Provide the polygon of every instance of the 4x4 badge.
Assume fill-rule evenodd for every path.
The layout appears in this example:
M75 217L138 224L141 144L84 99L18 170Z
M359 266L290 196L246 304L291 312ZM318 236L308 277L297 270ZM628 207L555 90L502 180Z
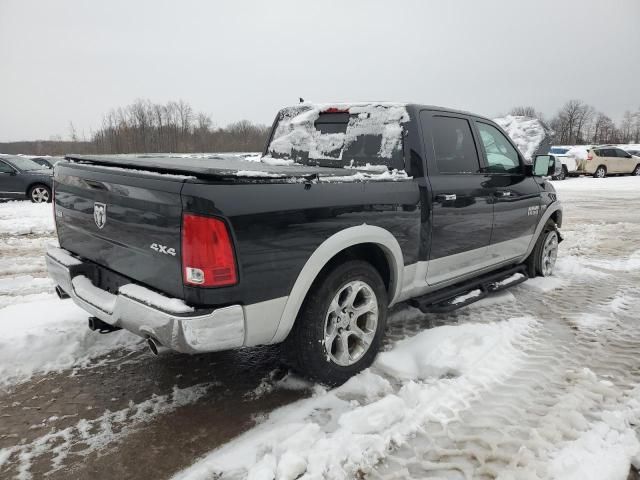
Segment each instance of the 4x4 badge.
M107 217L106 208L106 204L97 202L94 202L94 219L96 226L101 230L105 225Z

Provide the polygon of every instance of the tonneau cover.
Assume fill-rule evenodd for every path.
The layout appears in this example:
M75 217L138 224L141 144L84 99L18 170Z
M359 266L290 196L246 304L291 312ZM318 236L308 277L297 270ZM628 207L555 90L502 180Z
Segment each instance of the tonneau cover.
M271 178L275 180L288 177L309 178L320 176L348 176L357 173L355 169L334 168L296 164L288 165L273 164L259 160L255 155L251 156L238 154L214 154L190 155L186 154L92 155L70 154L65 157L68 161L123 168L136 169L169 174L202 177L232 178L236 180L240 178Z

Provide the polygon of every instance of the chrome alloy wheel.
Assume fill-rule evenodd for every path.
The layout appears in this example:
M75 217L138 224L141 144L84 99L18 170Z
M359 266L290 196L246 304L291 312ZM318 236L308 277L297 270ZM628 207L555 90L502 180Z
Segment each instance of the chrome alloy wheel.
M596 171L596 177L599 178L605 178L606 174L606 172L604 168L602 167L598 167L598 168Z
M31 198L33 202L38 203L45 203L49 201L49 191L44 187L34 187L31 192Z
M325 319L324 331L325 335L324 342L327 359L341 366L348 366L352 365L362 358L369 349L376 333L378 322L378 305L376 296L373 290L367 283L358 280L349 282L340 288L330 304Z
M558 233L554 230L548 232L544 241L541 260L541 272L543 276L550 276L553 272L557 257L558 249Z

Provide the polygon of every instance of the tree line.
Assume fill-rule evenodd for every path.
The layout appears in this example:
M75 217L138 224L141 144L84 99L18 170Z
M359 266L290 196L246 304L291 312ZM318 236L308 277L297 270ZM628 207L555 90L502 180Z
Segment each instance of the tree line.
M607 115L581 100L574 99L566 102L550 120L546 121L543 115L533 107L517 107L511 110L511 115L522 115L537 118L546 123L553 132L551 142L557 145L602 144L615 144L640 143L640 107L634 112L629 110L625 112L622 119L618 125Z
M38 155L62 155L66 153L98 154L178 152L185 153L247 151L262 151L271 127L242 120L223 127L216 127L210 115L197 112L185 101L170 101L165 104L153 103L148 100L138 100L130 105L111 110L103 116L100 127L86 138L79 138L72 123L68 141L59 137L46 141L41 140L20 142L0 143L0 153L24 153ZM607 115L582 101L575 99L568 101L548 120L532 106L514 107L509 114L538 118L553 131L551 143L572 145L577 144L640 143L640 109L626 112L618 125Z
M188 153L205 152L262 151L269 130L267 126L254 124L246 120L235 122L223 128L215 127L210 115L201 112L197 114L188 103L181 100L176 102L172 101L165 104L158 104L145 100L139 100L128 106L112 110L103 117L101 126L93 135L91 140L96 153L180 152Z

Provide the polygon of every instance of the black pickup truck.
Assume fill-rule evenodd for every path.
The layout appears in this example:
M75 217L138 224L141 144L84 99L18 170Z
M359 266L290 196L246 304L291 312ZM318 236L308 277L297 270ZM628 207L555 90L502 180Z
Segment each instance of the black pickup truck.
M550 155L536 157L534 164L526 164L521 153L495 122L473 114L422 105L388 103L302 104L279 111L262 156L251 158L197 155L68 156L56 165L54 176L54 209L60 248L49 248L46 261L60 297L70 297L90 314L90 327L106 332L121 327L148 339L152 351L160 345L188 354L283 342L283 351L296 369L319 381L336 385L371 364L379 348L389 307L404 300L425 311L448 311L534 275L551 275L556 257L563 211L548 178L562 165Z

